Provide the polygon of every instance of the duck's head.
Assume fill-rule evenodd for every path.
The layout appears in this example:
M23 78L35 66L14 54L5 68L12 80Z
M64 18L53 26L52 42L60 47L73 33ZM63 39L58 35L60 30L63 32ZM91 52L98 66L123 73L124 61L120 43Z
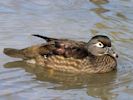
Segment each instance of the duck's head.
M109 55L115 58L118 58L118 54L114 51L111 44L111 40L106 36L102 35L97 35L93 37L92 37L90 41L88 43L87 48L90 53L95 56L98 56Z

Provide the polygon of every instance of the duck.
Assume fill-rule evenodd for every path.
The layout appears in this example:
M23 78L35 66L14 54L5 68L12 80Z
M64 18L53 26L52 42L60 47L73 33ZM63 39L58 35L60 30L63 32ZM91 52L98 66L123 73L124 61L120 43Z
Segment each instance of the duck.
M4 48L3 52L7 55L11 57L20 58L28 63L30 63L42 66L42 67L51 69L57 71L69 73L87 73L91 74L98 73L106 73L117 69L117 61L118 55L112 47L111 40L110 38L104 35L97 35L91 38L88 42L71 40L69 39L61 39L53 38L36 34L33 34L33 36L41 38L45 40L46 42L41 44L35 45L21 49L8 48Z

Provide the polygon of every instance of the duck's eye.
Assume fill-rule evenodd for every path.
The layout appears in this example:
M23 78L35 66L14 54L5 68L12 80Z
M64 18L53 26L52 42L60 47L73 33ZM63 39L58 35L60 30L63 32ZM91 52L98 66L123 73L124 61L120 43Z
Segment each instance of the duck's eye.
M99 42L95 44L97 47L101 47L101 48L105 46L100 42Z

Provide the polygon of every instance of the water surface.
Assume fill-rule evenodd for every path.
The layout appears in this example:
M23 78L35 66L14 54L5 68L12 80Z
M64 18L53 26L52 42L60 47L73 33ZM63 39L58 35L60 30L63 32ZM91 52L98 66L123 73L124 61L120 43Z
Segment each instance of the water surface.
M107 2L105 1L101 3L94 2L90 2L94 0L47 0L1 0L0 3L0 42L0 97L1 100L133 100L133 9L133 0L111 0ZM113 72L104 74L96 75L77 75L54 72L50 70L42 70L42 68L38 66L30 65L23 62L18 59L10 58L3 54L3 48L10 47L19 48L23 48L31 45L38 44L44 42L42 39L36 38L31 36L31 34L39 34L48 36L53 37L87 41L94 35L101 34L109 36L111 39L115 48L119 54L118 64L118 68L117 72Z

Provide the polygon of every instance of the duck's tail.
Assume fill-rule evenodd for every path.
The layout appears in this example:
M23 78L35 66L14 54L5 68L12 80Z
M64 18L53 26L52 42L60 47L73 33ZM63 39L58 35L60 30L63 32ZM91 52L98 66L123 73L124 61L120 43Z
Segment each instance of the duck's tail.
M21 58L25 59L25 57L22 51L22 50L10 48L4 48L3 53L4 51L4 54L8 55L8 56L16 58Z
M48 42L58 40L58 39L48 37L36 34L31 35L34 36L44 39Z

